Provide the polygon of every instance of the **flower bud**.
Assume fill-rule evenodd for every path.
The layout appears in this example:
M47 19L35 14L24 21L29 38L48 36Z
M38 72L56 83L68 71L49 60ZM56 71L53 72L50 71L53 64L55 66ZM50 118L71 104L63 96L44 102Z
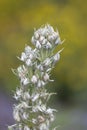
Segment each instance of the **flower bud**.
M54 54L53 60L55 64L60 58L60 54L58 53L55 55Z
M39 80L38 79L37 87L41 87L42 85L41 81Z
M29 115L28 113L24 112L22 116L23 119L26 120L28 119Z
M29 130L31 129L27 126L24 126L24 130Z
M19 122L20 121L19 112L18 110L14 109L13 114L14 119Z
M30 95L29 92L25 92L23 96L24 101L25 100L29 100L30 99Z
M28 66L32 66L32 61L29 59L26 60L26 65Z
M43 81L48 81L49 79L49 75L46 73L43 78L45 80Z
M23 78L25 79L21 79L21 83L23 83L23 85L27 85L29 83L29 79L27 78Z
M55 46L56 45L61 43L60 37L58 37L55 42Z
M51 58L47 58L44 62L45 67L46 66L49 66L51 62L50 59Z
M35 46L36 41L35 43L35 39L36 38L32 37L31 41Z
M26 46L25 48L25 52L26 54L31 52L32 50L33 49L29 46Z
M23 52L22 52L20 60L23 61L25 61L26 57L26 54Z
M22 101L21 106L21 107L27 109L25 108L29 108L28 104L24 101Z
M41 42L45 39L44 36L40 36L39 41Z
M32 95L32 101L34 102L39 98L39 94L36 94Z
M46 49L51 49L52 47L51 43L49 42L47 42L46 47Z
M45 45L47 43L47 39L45 39L42 41L42 45Z
M40 49L41 47L41 45L39 41L37 41L36 44L36 48Z
M31 82L35 84L36 82L37 84L37 78L34 74L31 79Z
M38 39L39 37L39 36L38 32L35 32L34 35L35 39Z
M41 64L37 66L37 70L38 68L41 72L42 71L44 70L43 65L41 65Z
M50 35L49 34L48 39L51 43L53 41L53 37L54 36Z
M32 60L34 57L33 53L30 53L29 58Z
M41 123L45 121L45 118L44 117L39 115L38 118L39 123Z

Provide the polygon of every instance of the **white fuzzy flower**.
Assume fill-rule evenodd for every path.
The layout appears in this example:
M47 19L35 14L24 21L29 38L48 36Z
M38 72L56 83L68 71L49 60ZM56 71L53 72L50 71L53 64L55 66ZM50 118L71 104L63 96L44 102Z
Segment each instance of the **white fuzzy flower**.
M25 120L27 120L29 117L29 113L23 112L22 118Z
M37 109L40 111L45 113L46 109L46 105L42 104L41 106L41 102L39 105L38 103Z
M33 49L29 46L26 46L25 49L25 53L27 54L31 52L32 50Z
M59 36L55 41L55 45L56 45L61 43L61 40Z
M34 35L31 40L32 44L36 45L35 44L36 40L35 41Z
M32 66L32 62L31 59L27 59L26 62L27 67L28 66Z
M29 92L24 92L24 94L22 94L24 100L29 100L30 99L30 95Z
M28 104L26 102L22 101L21 105L20 103L21 107L25 108L29 108Z
M42 85L41 81L39 80L38 79L37 87L41 87Z
M39 130L49 130L48 125L47 127L46 123L41 123L39 127Z
M13 115L14 119L19 122L20 121L19 110L15 109L14 108Z
M36 84L38 80L36 76L34 74L31 79L31 82L35 84L35 82Z
M40 49L41 47L41 45L39 41L36 41L36 48Z
M46 74L43 76L44 81L48 81L49 79L49 77L48 73L44 73Z
M19 66L17 69L18 74L19 78L22 78L20 79L24 78L25 78L25 77L28 72L27 68L23 65L24 66Z
M38 80L37 85L37 87L41 87L45 85L46 83L44 81L40 80Z
M50 58L46 58L44 62L43 62L45 66L49 66L51 63L51 62Z
M38 92L37 94L33 94L32 97L32 101L35 102L39 97L40 96Z
M47 41L47 39L43 39L42 44L42 45L46 45Z
M53 113L53 109L49 108L45 111L49 114L52 114Z
M13 124L15 125L8 126L8 129L10 130L14 130L17 126L17 124Z
M39 41L42 43L45 38L44 36L40 36Z
M51 43L49 42L47 42L46 47L46 49L51 49L52 47Z
M34 54L32 53L30 53L29 57L32 61L34 58Z
M39 123L41 123L45 121L45 118L43 116L39 115L37 119L38 119Z
M53 58L53 62L56 63L58 60L59 62L60 56L60 54L58 53L56 54L55 54Z
M37 120L33 118L32 121L33 124L37 124Z
M51 122L54 121L54 117L53 112L55 111L56 113L56 109L54 109L48 108L46 111L47 114L49 114L50 120Z
M44 70L43 65L39 64L40 65L36 66L38 70L39 69L41 71L43 71Z
M24 130L30 130L30 128L26 125L25 127L24 125Z
M25 77L26 78L21 78L21 82L24 86L25 85L29 84L29 79Z
M18 89L17 87L16 92L14 95L14 98L17 100L21 97L22 93L22 89Z
M25 53L23 52L22 52L20 60L23 61L27 60L25 59L27 58Z
M36 31L34 34L35 39L38 39L39 37L39 35Z
M22 92L22 90L17 88L16 90L16 94L19 96L21 96Z

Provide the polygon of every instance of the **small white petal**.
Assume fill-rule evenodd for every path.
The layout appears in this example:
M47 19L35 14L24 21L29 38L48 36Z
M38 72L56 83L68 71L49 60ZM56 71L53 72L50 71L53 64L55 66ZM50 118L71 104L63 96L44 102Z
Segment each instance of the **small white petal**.
M31 79L31 82L35 84L36 82L37 84L37 78L34 74Z
M61 42L60 37L58 37L55 42L55 44L60 44Z
M42 85L41 81L39 80L37 84L37 87L41 87Z
M29 66L33 65L32 64L32 61L29 59L26 60L26 65Z
M29 92L25 92L23 96L24 100L30 99L30 95Z
M34 57L35 56L31 53L30 52L29 58L32 60Z
M24 126L24 130L29 130L31 129L27 126Z
M49 76L48 73L45 73L44 78L43 76L44 80L44 81L48 81L49 80Z
M47 42L46 47L46 49L48 49L52 48L52 46L50 42Z
M39 41L41 42L45 39L44 36L40 36Z
M30 53L32 49L30 46L26 46L25 49L25 53Z
M26 79L23 79L23 85L27 85L29 83L29 79L28 78L24 78ZM21 82L22 82L22 81L21 80Z
M35 101L39 98L39 94L34 94L36 95L33 95L32 101L34 102Z
M25 108L29 108L29 107L27 103L23 101L21 104L21 107Z
M60 54L58 53L55 55L54 55L53 59L55 63L60 59Z
M37 66L37 70L38 69L41 71L45 70L44 69L42 65L41 64Z
M25 112L23 114L23 119L27 120L29 116L29 114Z
M45 123L41 123L39 127L39 130L49 130L46 124Z
M44 62L45 66L46 66L50 65L51 61L50 62L50 58L47 58Z
M41 123L45 121L45 118L44 117L39 115L38 118L39 123Z
M15 109L13 112L13 116L15 120L19 122L20 120L19 114L18 110Z
M38 32L35 32L34 35L35 39L38 39L39 37L39 36Z
M43 81L41 81L41 86L44 86L46 83Z
M36 44L36 48L40 49L41 47L41 45L39 41L37 41Z
M35 124L37 123L37 120L36 119L32 119L32 123Z
M47 43L47 39L43 39L42 43L41 44L43 45Z
M53 41L53 37L54 36L50 35L49 34L48 39L50 42Z
M22 52L20 60L23 61L27 60L25 59L27 58L25 53L23 52Z
M32 37L31 41L35 46L36 41L35 41L34 37Z

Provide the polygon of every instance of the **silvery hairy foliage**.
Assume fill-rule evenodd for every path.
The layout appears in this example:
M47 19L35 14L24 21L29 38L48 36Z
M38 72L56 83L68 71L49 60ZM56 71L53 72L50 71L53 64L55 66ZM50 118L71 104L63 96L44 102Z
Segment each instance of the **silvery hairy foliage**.
M59 33L58 31L54 31L53 27L47 24L48 25L43 26L37 30L35 30L31 40L32 44L36 47L33 49L27 45L21 55L19 59L23 62L23 65L21 65L15 70L13 70L14 72L17 76L20 82L20 86L17 88L16 89L16 93L15 91L14 97L17 101L13 108L13 116L15 120L15 124L11 126L8 127L9 130L50 130L50 123L54 121L55 117L54 118L54 113L56 110L49 107L48 104L47 104L50 97L50 96L55 93L48 93L45 86L50 82L54 80L50 79L50 73L51 71L54 67L57 61L58 62L60 58L60 52L63 50L58 51L55 55L54 52L54 50L58 45L62 43L60 39Z

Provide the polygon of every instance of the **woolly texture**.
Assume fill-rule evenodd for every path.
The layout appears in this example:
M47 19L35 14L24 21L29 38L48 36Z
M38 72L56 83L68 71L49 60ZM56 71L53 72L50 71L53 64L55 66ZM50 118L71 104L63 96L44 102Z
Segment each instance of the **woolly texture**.
M59 61L60 57L60 51L55 54L54 55L54 50L57 45L61 44L60 36L59 35L58 31L55 32L52 26L51 26L47 24L39 29L34 31L34 34L31 40L32 44L36 47L33 50L30 46L26 46L24 52L23 51L20 58L19 58L22 62L23 60L23 65L19 66L16 70L13 70L14 72L17 76L20 82L20 85L16 90L14 97L17 101L17 104L14 105L13 112L13 116L15 120L16 123L13 125L8 127L9 130L50 130L50 124L53 120L54 122L54 116L53 112L57 110L53 109L50 109L52 108L48 107L47 103L50 97L53 93L48 93L45 87L45 85L49 82L54 81L50 79L50 73L51 71L54 67L55 63Z

